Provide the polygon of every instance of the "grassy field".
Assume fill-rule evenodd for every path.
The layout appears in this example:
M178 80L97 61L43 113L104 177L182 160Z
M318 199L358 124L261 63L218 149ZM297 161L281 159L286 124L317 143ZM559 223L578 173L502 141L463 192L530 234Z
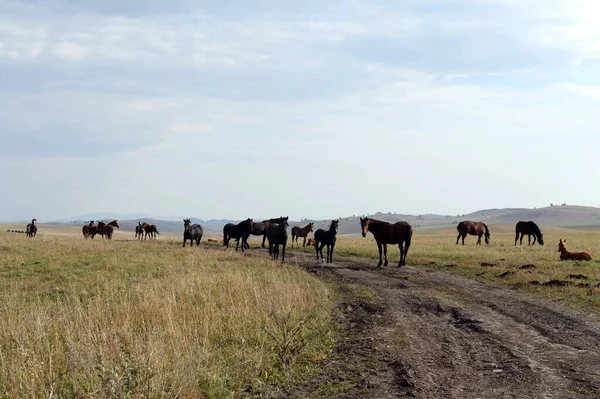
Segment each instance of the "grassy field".
M118 232L114 241L84 240L76 228L39 232L36 238L28 239L22 234L5 232L11 227L5 225L0 234L0 389L4 397L237 397L245 393L255 393L290 380L306 378L331 349L333 342L331 323L332 294L325 284L298 268L281 266L261 257L243 257L234 253L206 248L181 249L179 241L135 242L118 239L133 238L133 234Z
M475 245L477 237L467 236L464 246L456 244L456 229L417 230L414 235L407 259L407 264L412 266L432 268L461 274L479 280L510 285L546 298L566 301L574 306L600 315L600 288L596 287L600 282L600 232L544 227L545 246L528 246L526 235L523 246L514 246L514 225L491 225L490 229L492 233L490 245ZM375 267L378 260L378 250L373 236L370 232L367 237L355 236L339 237L335 252L342 255L364 257L372 260ZM595 260L588 262L559 261L558 242L560 238L567 239L567 246L570 251L589 251ZM399 259L398 246L388 246L389 267L395 267ZM565 282L566 286L542 285L553 280ZM588 279L574 279L567 276L584 275ZM520 269L519 266L533 264L534 268Z

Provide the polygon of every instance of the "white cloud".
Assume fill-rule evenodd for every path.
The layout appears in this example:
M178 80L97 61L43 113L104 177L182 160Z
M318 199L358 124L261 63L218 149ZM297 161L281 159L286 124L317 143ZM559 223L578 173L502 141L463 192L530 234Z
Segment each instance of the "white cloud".
M59 57L71 61L80 61L86 58L91 51L87 48L75 43L63 42L55 45L54 48L54 54Z

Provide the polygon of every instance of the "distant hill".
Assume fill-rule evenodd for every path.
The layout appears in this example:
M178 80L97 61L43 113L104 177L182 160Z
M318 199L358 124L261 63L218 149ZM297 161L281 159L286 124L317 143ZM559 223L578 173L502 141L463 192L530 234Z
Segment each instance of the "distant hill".
M590 228L596 226L600 227L600 208L581 206L551 206L538 209L518 208L488 209L462 215L442 215L432 214L414 215L391 213L379 213L368 216L373 218L390 222L405 221L409 223L416 229L447 227L453 226L464 220L483 221L488 224L497 224L504 223L513 224L521 220L532 220L541 225L560 227L569 227ZM122 230L134 231L138 221L157 225L158 231L176 233L183 231L183 220L174 221L140 217L125 219L116 214L101 213L96 216L112 215L108 218L92 218L96 220L106 220L118 217ZM201 223L207 235L221 235L223 226L227 223L237 223L238 221L223 219L216 219L205 220L192 218L193 223ZM359 216L340 217L339 234L360 234ZM314 220L304 219L300 221L289 221L291 226L295 225L304 226L311 221L315 221L315 229L329 227L330 220ZM82 224L91 219L87 218L77 222L74 224ZM71 219L69 224L73 224Z

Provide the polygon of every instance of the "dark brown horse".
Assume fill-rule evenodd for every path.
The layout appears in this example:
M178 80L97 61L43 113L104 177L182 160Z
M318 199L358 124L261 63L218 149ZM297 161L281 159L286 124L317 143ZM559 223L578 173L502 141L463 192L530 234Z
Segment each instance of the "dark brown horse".
M337 238L336 238L338 227L339 220L332 220L329 230L319 229L314 233L315 245L316 252L317 258L317 262L319 262L319 255L320 253L322 263L324 262L323 257L323 252L322 250L324 246L327 246L327 263L332 263L333 252Z
M539 227L532 221L519 221L516 225L515 245L517 245L517 241L520 234L520 245L522 245L523 236L528 234L528 240L530 246L531 244L531 237L533 234L534 238L533 245L535 245L536 239L540 245L544 245L543 235Z
M377 244L379 252L379 261L378 266L388 266L387 251L387 244L397 244L399 248L400 256L398 267L406 265L406 258L411 242L413 231L412 227L408 223L401 221L392 224L388 222L371 219L367 218L360 218L362 233L364 238L369 230L373 235ZM382 247L385 260L385 263L382 262Z
M92 219L89 223L89 224L83 226L82 228L82 232L85 239L89 239L88 238L90 235L90 229L92 225L93 227L94 222Z
M184 248L188 239L190 240L190 245L192 248L195 240L198 248L201 239L203 235L203 227L199 224L192 224L190 219L183 219L184 223L183 244Z
M303 237L303 247L305 247L308 234L309 233L313 231L314 223L315 222L310 222L308 225L303 228L299 227L300 226L295 226L291 229L292 239L292 248L294 244L294 239L296 242L297 247L298 245L298 237Z
M120 226L118 222L118 220L114 220L106 224L102 223L104 222L99 222L98 225L98 234L101 234L103 237L103 239L105 235L108 240L112 239L113 232L115 227L120 229Z
M286 262L285 261L285 250L288 240L287 229L288 225L287 218L282 220L282 222L278 224L276 223L270 223L267 229L267 237L269 244L269 253L272 257L273 260L278 260L279 256L279 245L283 246L282 247L282 263Z
M462 245L464 245L464 241L467 235L467 234L479 236L476 244L481 244L481 239L484 235L486 244L490 244L490 233L488 228L486 224L482 222L462 221L457 225L458 234L456 242L457 245L462 236Z
M558 249L560 253L560 260L572 260L587 261L591 261L592 259L591 255L587 252L569 252L566 247L566 239L564 240L560 239L558 246Z
M226 224L223 228L223 245L228 249L229 242L232 238L236 240L236 252L239 247L239 242L242 238L242 251L243 253L247 245L246 241L250 234L252 230L252 220L253 219L249 218L237 224L230 223Z
M278 224L288 220L288 216L287 218L282 216L278 218L273 218L261 221L262 222L252 222L252 230L246 238L246 249L250 249L248 244L247 241L250 235L263 236L261 247L265 249L265 241L267 237L267 230L270 224L274 223Z
M26 229L26 236L28 237L32 237L33 239L37 233L37 224L36 226L37 219L33 218L35 219L32 219L31 223L27 224Z
M157 234L161 235L160 234L157 229L157 226L153 224L151 225L145 222L141 224L143 228L145 233L144 240L148 238L149 235L151 240L152 239L156 239Z

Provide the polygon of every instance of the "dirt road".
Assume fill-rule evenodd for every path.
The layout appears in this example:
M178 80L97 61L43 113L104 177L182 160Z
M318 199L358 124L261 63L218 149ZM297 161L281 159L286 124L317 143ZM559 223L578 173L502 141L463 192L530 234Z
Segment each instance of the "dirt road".
M286 397L394 398L401 397L432 398L557 398L600 397L600 324L596 318L580 314L562 305L529 298L508 287L485 284L447 273L407 267L374 268L375 261L336 256L333 267L320 269L306 254L298 254L289 260L304 264L310 271L323 275L332 275L346 292L345 301L337 316L344 336L322 373L308 384L282 393ZM374 296L369 300L361 299L343 287L367 286Z

